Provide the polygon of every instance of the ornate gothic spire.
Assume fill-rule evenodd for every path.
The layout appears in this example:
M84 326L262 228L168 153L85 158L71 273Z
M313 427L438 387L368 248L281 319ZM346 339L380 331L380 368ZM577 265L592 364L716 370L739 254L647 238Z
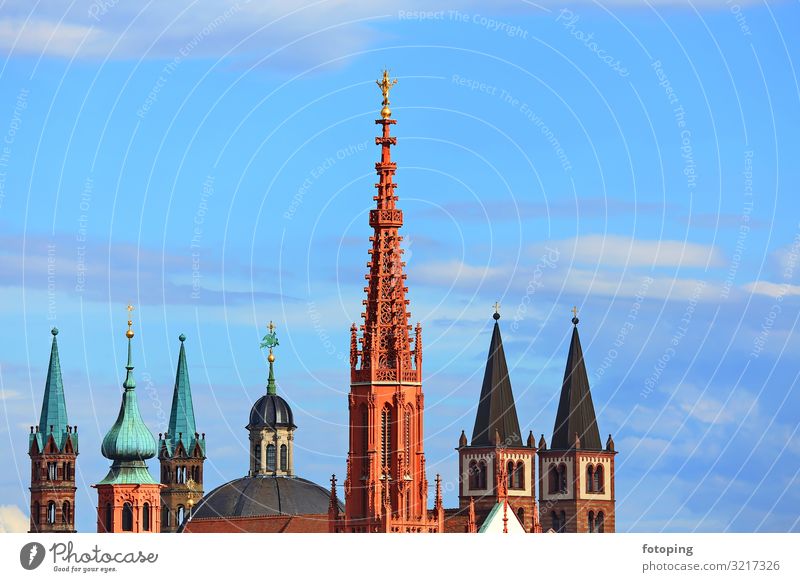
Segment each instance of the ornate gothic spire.
M397 232L403 223L403 213L396 205L395 184L393 180L397 165L391 161L391 146L396 145L396 138L390 135L390 127L397 122L390 118L389 91L397 80L390 80L387 71L377 83L383 93L383 106L380 118L375 123L382 126L382 135L376 138L376 145L381 145L381 159L374 165L378 176L377 193L373 198L377 207L369 212L369 224L373 229L371 259L367 264L368 269L365 305L364 323L361 327L361 349L351 350L352 381L376 381L421 382L421 327L417 327L415 338L416 353L412 356L409 319L410 315L406 310L409 301L404 297L408 290L405 284L402 238Z

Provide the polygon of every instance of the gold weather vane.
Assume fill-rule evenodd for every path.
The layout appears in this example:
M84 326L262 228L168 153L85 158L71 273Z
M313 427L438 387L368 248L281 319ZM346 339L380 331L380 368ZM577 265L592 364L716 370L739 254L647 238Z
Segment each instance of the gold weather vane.
M382 79L376 80L376 84L380 87L383 97L381 113L382 118L387 119L391 116L391 111L389 107L390 102L389 99L389 93L392 87L397 84L397 79L391 80L387 69L385 68Z

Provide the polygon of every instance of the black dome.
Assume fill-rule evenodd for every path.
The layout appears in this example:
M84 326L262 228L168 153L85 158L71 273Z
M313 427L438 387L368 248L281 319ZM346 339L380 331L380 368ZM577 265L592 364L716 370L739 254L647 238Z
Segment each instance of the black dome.
M330 501L330 491L308 480L296 477L274 476L256 476L236 479L218 487L203 497L192 510L190 520L199 519L282 515L327 514Z
M257 400L251 409L248 428L262 426L266 425L273 428L278 427L288 427L297 428L293 421L293 414L291 409L287 402L280 396L273 394L266 394Z

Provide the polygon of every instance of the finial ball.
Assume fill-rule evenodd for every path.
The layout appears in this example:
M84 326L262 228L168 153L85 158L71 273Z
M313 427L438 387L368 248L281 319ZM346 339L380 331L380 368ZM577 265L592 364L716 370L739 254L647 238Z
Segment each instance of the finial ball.
M179 336L179 340L180 342L184 342L186 339L186 337L182 332Z
M497 311L496 313L494 313L492 317L493 317L494 320L499 320L501 316L500 315Z
M54 336L58 335L59 331L57 327L53 327L51 330L51 334Z
M268 360L270 363L274 363L275 359L275 358L274 354L270 353L268 356Z
M572 319L572 323L575 325L577 325L579 323L579 319L577 317L573 317Z
M134 337L134 333L132 329L128 329L125 334L128 339L132 339Z

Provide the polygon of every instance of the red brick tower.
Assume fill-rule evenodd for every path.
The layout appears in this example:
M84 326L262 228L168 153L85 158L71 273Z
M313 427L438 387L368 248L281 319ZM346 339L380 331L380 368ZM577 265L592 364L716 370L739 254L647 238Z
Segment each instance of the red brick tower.
M332 519L331 530L343 532L439 532L444 528L440 500L431 516L427 507L428 482L426 478L423 445L423 411L421 326L417 324L412 345L407 307L402 241L398 231L403 223L403 213L396 205L393 178L397 165L391 161L390 148L397 140L390 135L390 127L397 122L391 118L388 95L396 80L390 81L387 71L378 83L383 93L382 117L375 122L382 127L382 135L376 138L376 144L381 146L381 159L375 165L378 176L376 206L369 214L369 224L374 230L368 268L364 318L360 339L355 324L351 327L351 390L349 395L350 443L345 484L345 514Z
M577 310L573 309L573 330L551 445L548 450L543 434L539 443L540 507L542 528L546 531L577 533L611 533L615 531L615 518L614 461L616 453L610 434L603 449L598 428L577 327L578 323Z
M68 424L66 407L57 342L58 329L54 327L51 331L53 335L49 365L39 425L31 428L29 439L29 455L31 459L31 496L30 533L75 532L74 520L75 502L75 466L78 453L78 441L77 428Z

